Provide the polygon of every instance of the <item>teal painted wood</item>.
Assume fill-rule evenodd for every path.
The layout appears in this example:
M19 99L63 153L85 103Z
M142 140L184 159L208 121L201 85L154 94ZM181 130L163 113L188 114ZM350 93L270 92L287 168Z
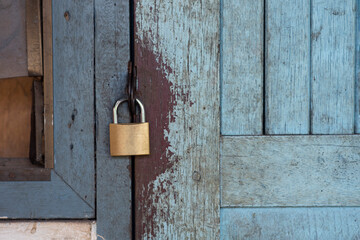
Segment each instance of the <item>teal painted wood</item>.
M310 84L309 85L310 62L310 1L296 0L270 0L266 2L266 34L265 83L265 130L266 134L308 134L310 129L309 122L309 111L310 101L309 94Z
M222 34L221 38L222 54L221 52L222 84L222 95L221 99L222 103L221 114L222 114L221 131L223 135L262 135L263 103L263 32L264 22L263 18L264 4L264 0L248 0L244 1L232 0L223 0L222 8L221 27Z
M77 193L72 190L70 186L65 183L55 172L52 172L51 181L49 182L1 182L0 185L1 198L0 205L0 218L3 219L7 218L12 219L42 219L65 218L95 218L94 209L89 204L81 199Z
M360 208L331 208L326 207L322 208L246 208L242 209L238 208L229 208L221 209L221 239L224 240L259 240L266 239L270 240L274 239L279 240L328 240L351 239L360 239Z
M360 206L360 135L340 135L334 136L330 135L314 136L307 136L268 136L226 137L222 138L221 154L222 184L221 191L222 207L233 206L340 206Z
M94 208L95 204L94 135L95 135L94 114L94 28L93 18L94 16L93 0L80 1L66 0L66 1L53 1L53 29L54 47L53 56L54 66L53 70L54 78L54 143L55 149L54 153L55 165L55 170L72 189L78 193L80 197L86 201ZM67 10L70 16L68 20L63 16Z
M93 1L57 1L53 0L53 35L54 103L54 138L55 168L52 172L52 180L47 182L0 182L0 190L2 194L0 205L0 216L9 218L26 219L30 218L45 219L95 218L94 204L95 198L94 190L94 104L93 93L94 89L93 66L93 36L94 32L93 25ZM69 12L70 17L68 21L64 16L65 11Z
M96 167L97 171L97 234L104 238L98 239L131 239L131 167L129 157L111 157L109 153L109 125L112 121L112 107L117 99L126 98L125 93L125 86L127 78L127 64L130 58L129 15L129 0L95 0L95 26L96 30L95 43L95 52L96 108L96 124L97 128L96 149L97 163ZM126 105L121 106L123 111L119 111L119 122L129 121L129 113Z
M334 0L323 1L321 0L313 0L312 3L312 72L311 77L312 91L312 133L317 134L350 134L354 133L354 119L355 67L355 21L356 13L355 0L342 1Z
M356 104L355 113L355 133L360 133L360 9L359 4L360 6L360 0L357 0L356 9L356 58L355 85L356 89L355 96L355 106Z

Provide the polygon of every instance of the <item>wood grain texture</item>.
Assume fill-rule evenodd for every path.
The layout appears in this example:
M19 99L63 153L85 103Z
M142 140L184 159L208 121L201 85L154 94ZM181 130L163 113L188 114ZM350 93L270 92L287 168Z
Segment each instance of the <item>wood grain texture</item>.
M139 82L139 97L144 103L150 127L150 139L151 155L146 157L137 157L135 161L136 233L135 239L219 239L219 138L220 134L219 91L219 38L220 2L215 0L203 1L181 1L135 0L135 60L137 65Z
M221 25L221 62L222 90L221 101L222 105L221 112L222 116L221 121L221 133L224 135L261 135L263 130L263 56L264 0L247 0L243 1L233 0L224 0L222 8Z
M48 239L57 240L63 240L67 239L76 240L96 240L96 224L92 221L84 220L82 221L0 221L0 240L10 240L8 239L17 240L50 240Z
M356 29L355 27L356 34L356 43L355 41L356 46L355 53L356 57L355 76L355 127L355 133L360 133L360 9L359 4L360 6L360 0L356 0Z
M95 194L94 145L95 126L94 119L94 16L93 0L79 1L67 0L65 1L53 1L53 9L57 9L53 13L53 29L56 29L53 34L54 44L53 54L54 67L53 71L54 77L54 130L55 162L55 170L62 178L83 199L93 207L95 206ZM66 11L68 13L68 17L63 16Z
M53 111L53 106L54 102L53 93L53 47L52 22L52 0L42 0L42 5L43 9L42 13L43 21L43 67L44 75L43 79L44 95L44 127L45 149L45 168L54 168L54 146Z
M312 240L322 239L327 240L350 239L359 239L360 235L359 231L360 225L360 208L328 208L323 208L235 208L226 208L221 210L221 240L235 240L239 239L248 240L259 240L264 239L275 240L301 240L305 239Z
M1 1L0 4L0 72L0 78L8 78L13 77L28 76L27 61L27 53L26 30L26 0L8 0L6 1Z
M79 195L72 190L56 173L52 172L51 182L0 182L0 191L2 195L0 203L0 218L4 218L15 219L19 218L23 219L30 218L40 219L63 218L94 218L95 214L93 208L87 203L79 198Z
M344 1L332 0L327 1L317 0L312 1L312 59L312 74L311 78L312 90L312 133L317 134L350 134L354 133L354 96L355 90L354 86L355 80L355 35L356 31L355 26L356 13L355 0Z
M266 134L308 134L310 129L309 122L309 112L310 100L309 96L310 58L310 1L296 0L287 0L283 1L271 0L266 2L266 34L265 83L265 130Z
M26 31L27 53L27 62L28 76L43 76L43 62L42 39L42 27L41 0L26 0Z
M222 206L341 206L359 206L360 184L360 136L352 135L329 136L305 136L243 137L223 137L222 142L221 152L222 160Z
M32 88L34 79L31 77L25 77L21 78L0 79L0 83L0 148L0 158L29 158L30 144L31 120L32 102Z
M97 232L105 239L125 239L131 239L131 169L129 157L110 157L109 134L109 123L113 122L112 115L112 108L117 99L125 98L125 86L127 78L127 63L130 57L129 16L129 0L95 0L95 26L96 30L95 43L95 60L96 113L96 123L97 135L96 139L97 173ZM119 111L119 118L120 122L129 121L129 115L127 105L122 105Z

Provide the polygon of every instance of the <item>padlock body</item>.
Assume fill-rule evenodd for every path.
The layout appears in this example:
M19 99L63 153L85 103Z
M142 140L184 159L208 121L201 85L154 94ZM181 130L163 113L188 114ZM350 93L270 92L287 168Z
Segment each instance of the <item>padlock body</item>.
M110 152L111 156L122 156L145 155L150 155L149 130L149 122L139 123L115 124L110 124Z

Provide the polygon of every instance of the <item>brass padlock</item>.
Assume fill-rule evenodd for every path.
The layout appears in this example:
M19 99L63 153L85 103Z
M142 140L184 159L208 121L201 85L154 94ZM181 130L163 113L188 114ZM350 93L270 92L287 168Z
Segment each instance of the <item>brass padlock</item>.
M149 132L149 123L145 121L145 112L143 104L136 98L136 102L139 106L141 111L140 114L140 123L124 123L118 124L117 115L118 108L120 104L128 101L125 99L116 102L113 109L113 119L114 123L111 123L109 127L110 129L110 152L111 156L122 156L145 155L150 155Z

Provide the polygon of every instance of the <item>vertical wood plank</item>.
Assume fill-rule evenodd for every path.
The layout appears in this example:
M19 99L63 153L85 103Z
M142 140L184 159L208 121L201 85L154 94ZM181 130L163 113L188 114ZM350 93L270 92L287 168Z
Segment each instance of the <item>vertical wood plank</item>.
M135 239L219 239L219 138L220 134L219 91L219 36L220 4L218 0L198 1L187 0L181 1L135 0L135 59L138 67L139 97L144 103L150 127L150 135L151 155L146 157L137 157L135 161L136 229Z
M355 65L356 63L355 69L356 67L355 76L355 92L355 133L360 133L360 8L359 3L360 5L360 0L356 0L356 44L356 53L355 51L356 56L356 60Z
M57 9L53 13L53 29L56 29L53 34L54 42L54 79L54 134L55 156L55 170L64 181L71 186L74 191L78 193L80 197L92 207L94 207L95 196L94 145L94 41L94 18L93 0L77 1L73 0L57 1L53 0L53 9Z
M263 128L263 54L264 0L247 0L243 1L233 0L223 0L221 22L221 29L222 33L221 40L221 73L222 77L221 114L222 114L221 131L222 135L261 135Z
M109 143L109 125L112 121L112 108L117 99L125 98L125 87L127 76L127 63L130 57L129 28L129 0L95 0L95 47L96 111L96 122L97 136L96 140L97 172L97 231L100 239L131 239L131 174L130 161L128 157L119 158L110 156ZM123 114L119 114L122 121L129 119L129 114L125 105Z
M265 85L265 130L266 134L308 134L310 129L309 124L309 107L310 101L309 97L310 47L310 1L296 0L270 0L266 2L266 34Z
M319 0L314 0L312 3L312 73L311 79L312 89L312 133L317 134L349 134L354 133L354 95L355 91L354 87L355 79L355 35L356 31L355 26L356 11L355 0L342 1L334 0L325 1Z
M12 0L10 1L0 1L0 32L1 30L0 38L0 78L5 78L26 76L28 75L27 62L27 53L26 30L26 0Z
M44 127L45 149L45 168L54 168L54 136L53 113L54 109L53 108L54 101L53 94L54 91L53 86L53 46L52 23L52 0L42 0L43 14L43 57L44 69L43 67L44 75L43 81L44 93Z
M271 239L286 240L290 239L295 240L301 240L306 239L311 240L324 239L328 240L349 239L359 239L360 235L359 231L360 225L360 208L332 208L325 207L321 208L247 208L243 209L237 208L221 209L221 216L222 220L221 225L221 240L233 240L237 239L252 240Z

